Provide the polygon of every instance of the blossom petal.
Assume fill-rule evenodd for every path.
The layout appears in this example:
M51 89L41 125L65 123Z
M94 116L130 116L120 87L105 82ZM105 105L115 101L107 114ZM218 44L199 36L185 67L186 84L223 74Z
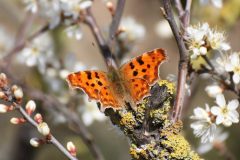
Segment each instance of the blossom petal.
M218 125L224 122L224 117L220 115L218 115L216 119L216 124Z
M211 109L211 113L215 115L219 115L221 111L221 109L219 107L215 106L214 105Z
M224 120L226 121L223 121L223 125L227 127L228 127L232 125L232 121L228 120Z
M235 84L238 84L240 81L240 75L235 73L233 76L233 80Z
M226 63L228 64L225 64L225 70L228 72L230 72L234 70L234 66L230 63Z
M216 99L216 103L221 107L225 106L226 104L225 98L223 94L218 94L220 95L217 95Z
M240 65L239 56L239 54L235 53L236 54L232 54L230 57L230 60L232 65L237 67L238 66Z
M238 108L239 104L239 101L235 99L236 100L231 100L228 104L228 106L227 104L228 109L232 110L236 110L234 109Z

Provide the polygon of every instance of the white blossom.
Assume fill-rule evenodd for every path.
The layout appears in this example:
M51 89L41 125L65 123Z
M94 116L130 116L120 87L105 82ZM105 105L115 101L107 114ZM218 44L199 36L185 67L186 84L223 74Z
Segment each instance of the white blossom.
M35 38L33 41L29 42L26 46L21 52L18 57L19 62L24 63L28 66L30 67L37 66L39 70L41 73L45 73L46 69L46 65L47 63L51 63L52 65L56 65L54 64L56 60L54 57L54 47L52 39L49 34L45 33Z
M160 21L156 24L155 29L156 32L159 37L164 38L171 38L173 36L172 31L167 21L165 19L164 21Z
M198 153L203 154L207 153L208 152L213 149L215 145L222 143L224 143L224 142L228 137L229 136L228 132L223 132L221 128L217 128L216 132L215 133L215 137L213 141L211 142L205 143L201 143L199 147L197 149Z
M124 33L123 31L119 36L119 38L127 43L133 43L133 42L141 40L145 35L145 30L144 26L138 23L134 18L130 17L125 17L127 18L123 18L120 25L123 29Z
M219 32L210 28L208 24L206 23L200 24L199 22L199 24L195 26L191 26L187 27L186 32L187 33L185 39L186 39L188 43L188 47L191 52L191 59L195 59L200 56L202 55L206 55L210 49L214 50L225 51L229 50L230 48L229 44L225 42L225 35L221 32Z
M233 72L233 81L236 85L237 84L240 82L240 52L236 52L232 53L231 55L229 55L228 59L228 63L226 63L225 68L226 71L229 72Z
M206 109L205 109L198 107L194 109L194 115L190 117L192 119L196 121L192 123L191 123L190 127L193 129L193 133L198 137L201 137L201 142L204 143L208 142L212 142L215 136L216 126L217 125L213 122L212 121L209 112L210 114L210 110L208 105L206 103Z
M216 124L223 124L225 126L231 126L233 122L234 123L238 123L239 121L239 113L235 110L237 109L239 105L239 101L237 99L231 100L227 105L225 98L223 94L218 94L216 98L216 104L219 106L213 106L211 109L212 115L213 113L216 117Z
M65 16L72 16L72 19L76 20L79 16L80 11L81 11L91 6L92 5L92 1L90 0L60 0L61 4L61 7L64 12L63 12Z
M49 22L50 24L49 28L52 29L59 25L61 21L61 10L62 12L59 0L50 0L52 1L46 0L38 0L39 12L40 16L41 16Z
M86 126L90 126L94 121L103 121L107 118L106 117L102 112L101 113L97 106L96 102L91 101L91 102L89 101L87 96L85 94L84 99L84 103L80 108L81 113L82 111L82 117L83 121Z
M74 25L67 27L65 30L65 31L68 37L73 38L77 39L75 40L80 40L82 37L82 31L80 27L80 25Z
M223 91L223 90L219 85L215 84L211 85L210 85L205 88L206 93L207 91L208 96L213 97L215 98L217 95L222 93Z

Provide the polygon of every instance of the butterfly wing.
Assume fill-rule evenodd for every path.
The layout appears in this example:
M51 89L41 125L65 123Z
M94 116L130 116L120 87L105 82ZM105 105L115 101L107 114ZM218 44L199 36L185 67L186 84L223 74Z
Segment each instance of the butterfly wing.
M120 107L120 106L117 99L115 97L113 92L110 87L111 87L111 83L108 80L106 73L101 71L79 71L81 72L72 73L68 75L67 80L70 86L74 88L79 88L83 90L89 97L91 99L93 99L101 102L103 108L107 108L109 107L116 108Z
M130 88L129 91L131 95L135 102L136 102L142 99L145 95L149 93L149 86L153 84L158 78L158 69L160 64L166 60L166 55L164 50L162 49L155 49L155 50L148 52L144 53L140 56L137 57L133 59L129 62L123 65L120 69L122 76L126 82L126 85L131 86L135 86ZM134 92L136 92L141 92L138 94ZM133 80L137 80L134 83ZM134 85L138 84L138 87Z

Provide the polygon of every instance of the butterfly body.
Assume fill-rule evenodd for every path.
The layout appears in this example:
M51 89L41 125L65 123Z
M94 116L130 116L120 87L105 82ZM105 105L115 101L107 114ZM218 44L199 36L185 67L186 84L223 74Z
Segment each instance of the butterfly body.
M89 98L99 101L102 105L103 109L107 108L120 109L127 105L125 103L129 103L133 109L136 108L136 104L140 102L145 96L149 95L149 91L150 87L158 78L158 67L166 58L164 50L160 49L156 49L145 53L140 56L135 58L129 62L121 66L119 70L110 67L108 73L101 71L82 71L69 74L67 80L72 88L80 88L88 94Z

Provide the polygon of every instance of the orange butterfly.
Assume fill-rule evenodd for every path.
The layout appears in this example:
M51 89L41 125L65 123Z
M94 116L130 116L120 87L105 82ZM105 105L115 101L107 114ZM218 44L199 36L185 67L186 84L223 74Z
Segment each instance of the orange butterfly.
M164 49L156 49L149 52L144 53L140 56L136 57L129 62L124 64L120 67L119 71L113 70L107 73L102 71L83 71L72 73L68 75L67 80L70 86L74 88L79 88L83 90L88 95L90 99L98 100L101 104L102 109L109 108L113 108L114 110L123 108L128 103L135 108L136 104L140 102L143 98L149 95L150 87L158 78L158 69L160 64L166 60L166 55Z

